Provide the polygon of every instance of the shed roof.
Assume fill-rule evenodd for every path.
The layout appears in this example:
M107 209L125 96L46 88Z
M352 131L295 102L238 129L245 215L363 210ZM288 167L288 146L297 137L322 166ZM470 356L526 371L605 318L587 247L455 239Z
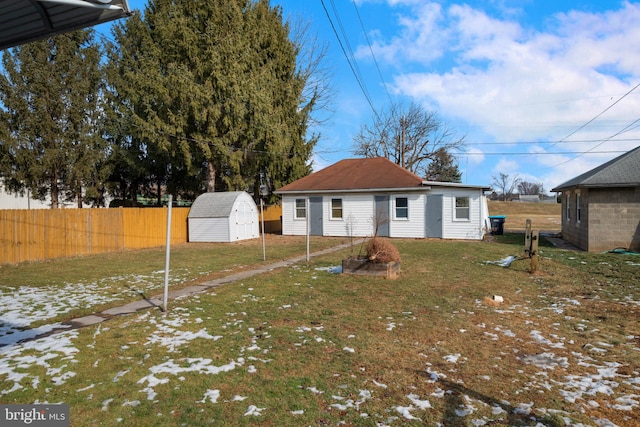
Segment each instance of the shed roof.
M367 158L345 159L314 173L293 182L278 189L276 193L307 191L342 191L371 189L419 188L423 186L423 179L389 160L381 157Z
M246 192L240 191L235 192L218 192L204 193L197 197L192 205L187 218L224 218L230 216L237 198L247 195L250 200L253 200Z
M132 15L127 0L1 0L0 5L0 50L55 35L99 24Z
M572 188L583 187L631 187L640 186L640 146L597 167L570 180L552 189L552 191L561 191Z

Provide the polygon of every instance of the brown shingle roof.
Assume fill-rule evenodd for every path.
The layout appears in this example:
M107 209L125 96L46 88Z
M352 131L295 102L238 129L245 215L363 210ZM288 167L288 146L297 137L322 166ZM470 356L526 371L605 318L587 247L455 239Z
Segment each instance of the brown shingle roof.
M369 158L345 159L280 188L276 192L322 191L326 190L341 191L368 189L376 189L409 188L422 186L423 179L383 157Z

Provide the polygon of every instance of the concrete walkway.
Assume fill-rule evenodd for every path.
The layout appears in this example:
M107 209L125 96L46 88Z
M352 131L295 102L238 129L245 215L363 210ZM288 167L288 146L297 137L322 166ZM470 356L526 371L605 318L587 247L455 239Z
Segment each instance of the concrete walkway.
M157 308L162 309L164 305L164 294L149 298L132 302L121 306L111 308L98 313L77 318L64 322L61 327L52 330L44 334L30 338L29 340L35 339L71 329L75 329L98 324L117 316L132 314L142 310L153 308ZM177 298L201 293L226 284L236 282L277 269L290 266L306 260L306 254L297 257L272 263L248 270L243 271L199 284L175 290L169 292L167 302ZM360 244L362 240L360 238L357 242L343 244L309 254L310 259L348 248L352 245Z

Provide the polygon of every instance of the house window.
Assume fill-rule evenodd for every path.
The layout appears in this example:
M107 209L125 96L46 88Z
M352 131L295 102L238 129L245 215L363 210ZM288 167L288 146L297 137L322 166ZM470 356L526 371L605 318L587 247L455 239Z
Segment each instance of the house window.
M341 219L343 218L343 214L342 199L331 199L331 218L334 219Z
M470 220L470 208L469 197L455 197L455 220Z
M395 198L395 215L396 219L408 219L408 209L409 211L408 202L408 198L404 197L399 197Z
M576 222L580 224L581 218L580 197L580 193L577 193L576 196Z
M570 203L571 201L570 194L567 194L566 197L565 205L566 207L566 220L569 221L570 221L571 217L570 212Z
M304 199L296 199L295 202L295 218L298 219L305 219L306 217L306 200Z

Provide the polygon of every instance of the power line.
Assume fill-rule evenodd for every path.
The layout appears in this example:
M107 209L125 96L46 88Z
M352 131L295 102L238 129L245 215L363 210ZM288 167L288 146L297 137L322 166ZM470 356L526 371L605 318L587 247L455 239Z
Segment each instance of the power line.
M599 147L605 143L609 141L618 135L619 135L637 127L636 124L640 122L640 119L637 119L631 123L621 130L615 134L603 140L598 144L590 149L584 152L579 153L574 157L563 162L555 166L556 167L560 166L574 160L579 157L585 154L589 153L593 153L592 149L593 150Z
M640 83L639 83L626 93L619 98L613 103L606 108L601 112L565 137L559 141L563 141L567 139L587 126L601 116L626 97L639 87L640 87ZM557 144L553 144L546 148L551 148Z
M387 85L385 81L376 58L369 38L362 19L357 6L355 0L353 0L352 3L356 12L360 25L364 35L372 57L377 71L381 81L386 94L391 104L393 103L390 95L388 91Z
M465 142L465 146L474 146L497 145L516 145L545 144L549 144L551 143L556 144L591 143L597 143L602 141L602 139L596 139L592 140L579 140L563 141L559 140L555 141L516 141L510 142L506 141L498 142ZM616 139L615 142L629 142L640 141L640 138L627 138L623 139ZM609 140L614 137L610 137Z
M323 0L320 1L333 31L350 68L365 98L376 117L379 119L379 116L374 106L370 96L363 82L359 71L356 72L357 64L351 51L351 57L347 52L335 26L330 14ZM333 0L331 1L338 20L339 18ZM343 36L348 44L348 39L344 33L344 28L343 30Z
M487 153L483 152L464 152L456 153L456 156L480 156L503 155L524 155L528 156L549 155L569 155L600 154L608 154L625 153L628 151L622 150L600 151L595 152L590 150L581 152L580 151L566 152L491 152Z

